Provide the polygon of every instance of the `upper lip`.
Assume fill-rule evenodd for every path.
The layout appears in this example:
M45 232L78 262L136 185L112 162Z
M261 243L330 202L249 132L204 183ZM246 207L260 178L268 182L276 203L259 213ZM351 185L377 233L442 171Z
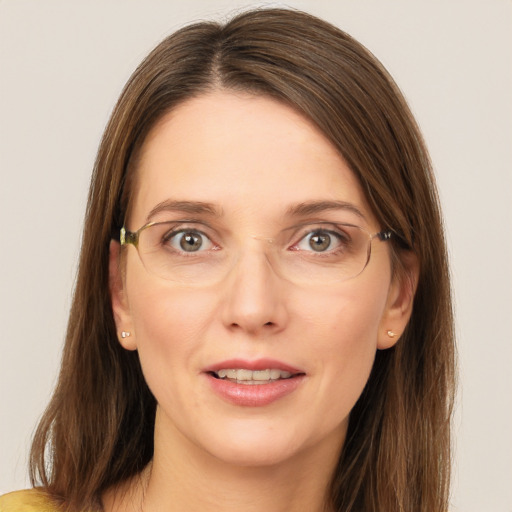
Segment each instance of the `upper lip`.
M204 369L204 372L217 372L223 369L244 369L256 371L257 370L276 369L288 372L292 374L306 373L303 370L299 369L275 359L262 358L256 360L234 359L227 360L212 364Z

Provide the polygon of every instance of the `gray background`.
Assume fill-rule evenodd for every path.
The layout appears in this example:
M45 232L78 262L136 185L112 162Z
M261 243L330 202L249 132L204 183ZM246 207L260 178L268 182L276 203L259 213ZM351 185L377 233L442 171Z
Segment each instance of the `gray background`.
M277 2L256 4L242 1L101 0L0 0L0 493L26 486L26 458L30 435L55 383L76 267L88 183L99 138L120 90L137 64L158 41L188 21L209 18L222 19L248 5L285 5ZM455 424L454 486L451 512L512 512L512 205L512 2L508 0L290 0L289 5L306 10L338 25L370 48L392 73L408 99L427 139L438 178L452 263L460 360L460 388Z

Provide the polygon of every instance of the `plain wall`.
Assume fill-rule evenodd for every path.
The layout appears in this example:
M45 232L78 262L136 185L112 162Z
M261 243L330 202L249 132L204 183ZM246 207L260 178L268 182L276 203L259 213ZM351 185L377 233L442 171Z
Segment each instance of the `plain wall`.
M0 471L0 493L27 486L26 459L31 433L47 402L56 379L74 279L89 178L100 136L116 99L135 66L156 43L186 22L202 19L223 19L251 3L241 1L101 0L0 0ZM292 0L287 4L319 15L355 36L386 65L406 95L423 131L434 163L444 210L452 268L459 348L460 389L454 429L455 446L452 512L512 512L512 148L512 2L508 0ZM258 5L284 5L276 2Z

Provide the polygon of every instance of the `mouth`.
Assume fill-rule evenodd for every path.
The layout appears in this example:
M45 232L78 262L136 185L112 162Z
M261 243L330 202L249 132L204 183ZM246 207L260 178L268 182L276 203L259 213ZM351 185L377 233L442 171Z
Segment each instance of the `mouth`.
M218 370L207 372L214 378L238 384L247 385L260 385L267 384L283 380L287 380L304 374L300 372L293 373L282 369L272 368L258 370L254 370L243 368L223 368Z
M236 406L251 407L266 406L278 401L293 393L303 385L307 374L302 370L278 360L265 358L255 360L238 358L219 362L203 370L213 391L222 399Z

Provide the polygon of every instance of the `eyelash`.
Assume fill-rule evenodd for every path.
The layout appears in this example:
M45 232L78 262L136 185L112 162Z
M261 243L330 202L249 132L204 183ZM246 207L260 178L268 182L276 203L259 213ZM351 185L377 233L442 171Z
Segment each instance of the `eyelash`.
M316 235L328 235L331 239L331 243L338 244L338 247L334 248L329 248L324 251L304 250L304 252L310 252L319 255L333 255L337 254L350 242L350 238L347 234L342 232L324 228L316 228L312 229L308 229L304 234L303 233L297 242L292 245L293 248L306 241L309 236L311 238Z
M348 234L330 229L316 227L316 228L304 230L296 242L288 246L288 249L293 250L320 255L334 255L343 250L343 246L350 242L350 237ZM192 256L204 252L220 249L220 246L215 243L212 238L202 231L196 228L181 227L178 229L174 229L164 234L162 238L162 245L169 244L173 250L182 255ZM190 234L199 236L202 240L206 239L213 247L196 251L185 251L168 243L176 239L181 234ZM318 251L297 248L300 244L306 241L307 237L311 237L316 235L326 235L334 239L340 246L333 249L328 249L324 251Z
M195 228L189 228L183 227L178 229L174 229L164 234L162 238L162 245L166 245L169 244L173 250L181 254L186 254L193 255L199 252L204 252L204 250L200 251L185 251L173 246L171 243L174 239L178 240L177 237L181 234L189 234L198 235L204 241L205 239L208 240L211 245L216 245L208 235L202 231ZM206 250L213 250L210 248Z

